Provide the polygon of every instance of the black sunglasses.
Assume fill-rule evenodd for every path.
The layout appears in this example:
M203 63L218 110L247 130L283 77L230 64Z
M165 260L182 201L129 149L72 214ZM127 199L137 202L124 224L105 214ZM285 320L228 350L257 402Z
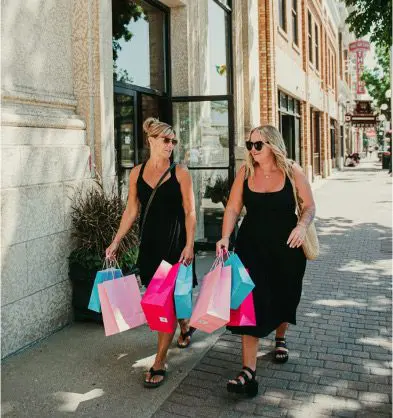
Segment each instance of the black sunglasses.
M260 140L260 141L253 142L249 140L250 141L245 141L246 147L248 151L251 151L253 147L254 147L256 151L261 151L263 147L265 144L264 142Z
M178 144L178 140L174 138L172 139L165 137L166 138L162 138L164 143L167 144L169 144L171 141L174 147L175 146Z

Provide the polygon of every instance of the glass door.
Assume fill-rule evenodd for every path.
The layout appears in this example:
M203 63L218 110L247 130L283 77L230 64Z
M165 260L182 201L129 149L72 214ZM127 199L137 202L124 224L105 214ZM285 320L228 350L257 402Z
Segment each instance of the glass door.
M214 243L221 237L221 231L223 212L226 205L233 174L230 162L234 157L233 152L229 106L228 100L219 99L215 100L208 100L204 98L194 99L179 101L173 100L173 125L180 140L179 146L175 155L175 160L187 166L190 171L192 178L197 211L197 220L196 241L200 243Z

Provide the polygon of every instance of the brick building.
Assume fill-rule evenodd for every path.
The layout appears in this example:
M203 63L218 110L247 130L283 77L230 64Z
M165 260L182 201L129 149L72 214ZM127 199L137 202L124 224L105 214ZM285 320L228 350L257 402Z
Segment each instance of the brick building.
M347 104L352 102L351 81L346 71L348 58L347 46L351 38L344 22L347 15L346 8L341 3L330 0L259 0L259 35L261 123L270 123L279 127L287 146L289 156L301 164L311 180L329 176L333 168L342 166L346 150L346 139L351 133L344 125L344 115Z

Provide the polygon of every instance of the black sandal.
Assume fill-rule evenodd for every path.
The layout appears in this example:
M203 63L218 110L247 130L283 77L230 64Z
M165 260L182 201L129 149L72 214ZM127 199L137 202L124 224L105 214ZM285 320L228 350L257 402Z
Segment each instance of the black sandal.
M248 395L250 397L255 397L258 393L258 383L256 380L256 372L247 367L243 367L242 371L238 375L235 379L233 379L236 383L227 382L227 391L231 393L244 394ZM245 371L249 372L252 377L250 378L248 374ZM244 384L240 379L241 376L244 380Z
M147 388L156 388L161 385L164 381L166 376L166 370L162 369L156 370L154 370L152 366L149 371L150 375L149 380L144 379L144 386ZM153 382L149 381L155 376L164 376L162 377L164 378L157 382Z
M275 338L276 343L275 352L275 362L278 363L284 363L288 361L289 357L289 351L287 347L285 338L279 338Z
M189 330L186 332L185 333L181 332L180 335L182 338L184 343L186 339L186 338L190 337L190 340L184 345L180 344L178 340L177 342L177 346L182 349L186 348L190 345L191 341L191 338L193 334L196 330L197 329L193 327L189 327Z

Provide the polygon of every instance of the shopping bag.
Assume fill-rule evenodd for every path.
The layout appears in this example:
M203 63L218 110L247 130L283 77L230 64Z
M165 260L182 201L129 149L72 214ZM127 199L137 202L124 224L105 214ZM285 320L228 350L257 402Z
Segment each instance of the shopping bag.
M213 269L204 277L201 287L190 321L190 325L207 333L211 333L228 323L230 318L230 304L231 282L231 266L223 266L222 262L213 264Z
M130 275L113 280L109 280L102 283L98 284L98 291L101 305L105 334L107 336L122 332L129 329L137 327L146 323L146 319L141 306L141 296L137 280L135 275Z
M255 310L254 305L253 294L251 291L241 304L238 309L230 309L230 320L227 326L256 326L256 321Z
M231 266L232 270L232 276L231 299L231 309L238 309L241 304L244 300L249 294L255 286L255 285L246 269L240 259L236 253L232 252L233 253L229 253L229 258L225 262L224 266Z
M97 272L91 294L90 299L88 306L88 309L92 310L99 313L101 312L101 307L98 290L98 285L108 280L118 279L118 278L122 277L122 273L120 269L108 268L109 269L102 270Z
M193 278L192 263L188 266L181 264L179 268L176 280L175 290L174 295L175 308L176 312L176 317L180 319L187 319L191 317L192 311L192 300Z
M141 305L146 317L149 326L151 330L170 333L174 332L177 325L174 302L174 291L176 279L180 263L172 265L163 260L151 280L141 301Z

